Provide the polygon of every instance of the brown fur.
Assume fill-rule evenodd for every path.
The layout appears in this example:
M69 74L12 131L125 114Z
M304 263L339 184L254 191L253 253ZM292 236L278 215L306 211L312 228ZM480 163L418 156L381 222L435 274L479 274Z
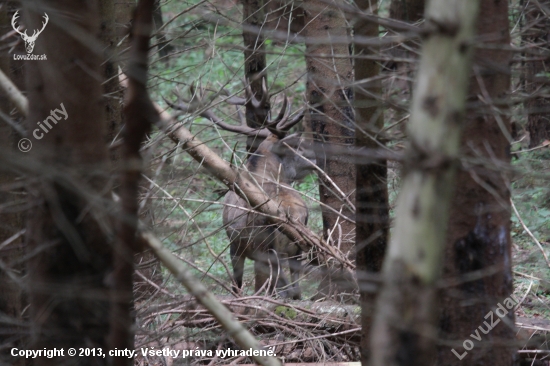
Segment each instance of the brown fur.
M270 224L265 216L247 210L251 207L233 191L226 193L224 201L223 222L230 241L230 251L237 290L242 287L242 280L245 257L255 261L255 291L259 291L268 280L270 294L275 288L280 289L279 295L299 299L301 295L298 283L301 270L301 249L275 226ZM283 211L294 220L307 224L308 209L299 194L290 188L291 183L308 175L313 168L312 164L293 153L284 143L288 144L300 155L314 162L314 155L305 142L295 134L282 139L272 135L261 143L254 155L250 157L246 165L252 181L256 181L269 197L278 203ZM281 260L288 260L292 282L290 286L281 269ZM241 209L234 206L245 208Z

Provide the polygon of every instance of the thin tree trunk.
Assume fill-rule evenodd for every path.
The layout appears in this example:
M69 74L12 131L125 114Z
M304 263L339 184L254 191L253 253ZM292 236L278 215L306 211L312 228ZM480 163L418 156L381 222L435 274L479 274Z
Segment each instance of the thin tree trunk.
M330 42L331 38L346 39L348 32L346 19L334 2L321 0L306 0L303 5L305 16L307 42L306 47L306 64L308 72L306 92L308 103L307 123L306 130L312 133L316 146L317 163L346 196L346 200L339 194L331 182L325 177L321 175L319 189L321 202L349 217L354 218L354 209L346 202L355 202L355 184L356 172L354 163L349 154L354 143L354 119L352 105L353 94L350 85L353 75L348 41ZM327 209L322 208L324 235L333 245L339 246L342 251L352 259L355 255L354 251L355 235L355 224L341 220L338 215ZM353 289L353 281L349 279L337 279L338 275L335 271L327 278L331 283L324 281L320 288L320 292L328 295L335 292L339 293ZM333 286L338 286L340 281L340 289L336 290ZM328 42L318 42L325 39Z
M412 93L414 75L417 69L420 42L416 39L388 45L386 51L391 57L389 61L385 63L386 68L390 70L389 78L391 82L385 83L388 90L385 93L393 98L410 101ZM423 19L424 14L425 0L392 0L390 4L390 18L410 23L416 23ZM394 109L390 111L390 119L408 121L407 114L403 109ZM406 123L403 123L398 127L405 132Z
M117 227L117 241L114 260L112 301L111 328L109 339L109 346L113 349L134 349L133 287L134 263L135 255L143 250L136 237L138 222L138 198L139 182L142 171L142 160L140 154L140 149L153 123L159 118L148 95L146 87L148 64L149 41L153 23L152 15L154 6L154 0L140 0L137 7L133 24L131 49L127 72L128 78L128 87L124 109L126 120L121 168L120 202L122 210ZM132 365L134 360L122 357L113 358L113 365L119 366Z
M485 316L512 294L513 286L511 269L510 202L509 180L502 171L510 162L510 146L507 137L510 128L508 116L496 112L487 105L469 113L462 144L462 152L466 160L466 170L460 171L457 180L457 189L452 201L447 241L444 278L452 283L442 292L443 310L440 320L440 338L445 346L439 347L437 364L443 366L468 364L473 366L490 365L513 365L515 349L510 343L514 338L514 311L507 311L507 315L493 328L491 320ZM470 94L476 100L481 99L487 103L498 98L504 98L510 87L510 67L511 53L497 46L507 47L510 43L508 9L508 1L481 0L478 35L490 43L490 47L478 48L475 53L474 74ZM480 333L481 341L475 341L471 336ZM487 335L478 329L492 328ZM490 166L470 160L490 162ZM466 277L478 274L478 278L470 279ZM495 323L499 319L493 312ZM470 344L474 349L465 350Z
M168 61L168 58L164 58L167 56L173 51L173 47L166 38L164 31L160 31L162 32L157 33L156 37L157 41L157 46L159 57L164 59L164 61ZM158 31L159 28L163 26L164 23L162 14L162 10L160 0L156 0L155 2L153 15L154 25L155 31Z
M65 357L48 358L40 357L34 360L34 365L106 365L107 359L101 356L67 356L68 348L101 348L104 353L107 349L106 339L109 329L109 308L107 279L112 269L111 218L106 216L112 211L105 206L106 196L110 190L106 183L109 163L105 141L106 131L102 111L100 56L92 51L85 40L98 34L98 10L93 2L60 1L26 2L25 17L28 29L40 29L46 10L49 17L49 25L36 41L35 54L47 54L47 61L30 62L27 66L27 86L30 109L27 121L27 130L36 131L28 165L33 167L33 184L29 187L33 208L29 214L27 229L28 247L34 254L28 262L32 343L28 349L65 349ZM45 121L47 117L51 127L47 132L37 128L37 121ZM77 27L86 32L81 39L70 31ZM58 117L54 125L53 114Z
M425 0L392 0L390 6L390 18L404 21L409 22L415 22L421 19L424 14Z
M250 84L251 91L257 100L261 100L264 94L262 86L262 80L264 79L267 86L266 59L264 36L259 32L266 19L266 13L263 1L259 0L241 0L243 8L243 22L248 28L252 27L256 30L244 29L243 31L245 76L246 82ZM259 109L255 109L248 105L245 113L247 125L253 128L262 128L268 119L270 108L269 99ZM263 140L261 137L247 137L247 151L253 153Z
M104 76L106 81L103 86L105 113L108 133L107 138L108 146L122 137L120 133L124 118L122 111L123 90L119 81L119 71L120 63L117 45L124 37L116 27L117 16L121 18L125 10L129 17L134 9L118 6L110 0L100 0L101 31L100 37L106 47L104 54L103 67ZM162 278L160 270L160 263L149 250L136 255L136 264L149 263L149 265L140 269L143 275L157 285L162 284ZM136 275L134 279L136 283L135 294L136 299L146 299L158 289L147 282L142 280ZM110 149L110 156L114 171L119 171L120 165L120 149ZM148 200L141 215L141 220L148 225L152 223L149 209L151 205ZM150 168L147 174L150 175Z
M367 280L381 271L388 238L388 218L389 214L387 182L387 161L368 162L360 155L361 150L384 148L385 143L379 139L374 138L384 125L383 112L376 99L371 96L381 95L381 86L379 81L367 81L379 75L378 63L361 57L375 53L379 50L374 47L366 47L355 44L355 73L356 85L354 94L355 116L357 128L356 137L356 146L359 152L359 157L356 161L357 176L356 181L356 254L357 276L361 299L361 321L362 327L361 350L362 365L366 365L369 357L370 342L369 335L376 296L376 284ZM361 37L378 39L378 25L372 22L358 20L354 28L354 34ZM357 6L364 11L376 15L377 9L370 9L370 0L361 0L356 2Z
M524 39L527 43L539 45L535 48L530 49L529 58L538 58L538 60L529 61L525 63L525 88L527 93L533 93L549 85L547 74L550 72L550 63L548 59L547 53L550 46L550 18L542 9L550 9L550 1L540 0L536 2L529 2L525 12L525 16L528 29L525 32ZM529 147L532 148L537 146L546 140L550 140L550 98L541 96L530 99L526 104L526 108L528 113L528 120L527 127L530 137Z
M118 47L117 58L119 64L123 69L129 53L130 42L129 35L131 27L132 13L136 6L136 0L118 0L113 2L114 4L116 31L117 38L121 40L124 39L120 46Z
M424 43L412 105L409 132L410 141L404 164L403 184L397 203L395 227L384 265L384 284L377 301L374 323L371 330L371 349L370 364L374 366L403 365L413 365L424 366L432 364L436 349L437 321L436 286L441 273L446 229L459 149L470 68L471 45L478 6L478 1L451 0L432 0L427 7L426 16L434 26Z
M103 85L103 103L105 110L105 119L107 122L107 141L108 146L113 143L120 131L122 124L122 89L119 82L118 71L119 64L116 52L116 46L123 37L117 34L116 23L116 9L115 2L108 0L99 0L99 8L101 20L100 39L105 47L102 62L102 69L105 81ZM111 158L115 172L117 169L117 163L119 159L119 149L110 149Z

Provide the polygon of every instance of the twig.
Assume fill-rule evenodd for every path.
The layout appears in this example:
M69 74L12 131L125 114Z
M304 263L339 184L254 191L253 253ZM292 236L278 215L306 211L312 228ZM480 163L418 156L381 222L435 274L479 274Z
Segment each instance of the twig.
M537 239L528 228L525 224L521 217L512 200L510 202L515 214L517 217L523 228L526 232L533 240L537 245L541 251L548 266L550 269L550 261L544 249L540 243Z
M202 283L193 277L180 260L179 260L167 249L162 244L154 235L144 231L141 235L142 239L151 247L159 259L173 274L177 280L185 286L188 290L217 320L227 332L229 336L233 337L238 345L244 349L262 350L262 347L252 334L240 323L233 318L233 314L222 304L216 298ZM251 356L255 361L261 365L268 366L281 366L280 361L272 356Z

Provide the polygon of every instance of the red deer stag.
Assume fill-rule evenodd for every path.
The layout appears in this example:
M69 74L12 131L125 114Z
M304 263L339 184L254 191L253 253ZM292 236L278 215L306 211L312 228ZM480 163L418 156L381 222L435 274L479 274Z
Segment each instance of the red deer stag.
M264 80L262 99L258 101L253 95L250 86L246 88L247 98L230 97L225 100L232 105L245 105L259 117L263 116L265 128L259 130L247 126L245 118L241 117L241 125L237 126L226 123L208 110L202 92L194 93L195 101L189 104L182 103L183 99L179 96L180 102L176 104L168 103L174 108L187 112L198 112L201 116L210 120L225 130L264 139L255 151L251 153L245 166L245 173L252 182L256 182L272 200L278 203L281 209L294 220L307 224L308 210L305 203L299 194L290 187L290 183L304 178L315 169L315 154L310 143L297 134L287 135L289 130L302 119L304 113L299 113L295 118L290 118L288 98L284 98L282 109L278 116L272 121L265 112L269 97ZM267 282L270 294L276 288L281 296L297 299L301 297L298 281L301 271L301 248L269 222L266 217L251 210L250 205L233 191L229 191L224 198L223 222L230 241L230 252L233 269L233 275L237 293L242 287L245 257L254 260L255 276L255 289L257 293ZM282 270L281 261L288 261L292 283L289 284Z
M258 292L268 282L268 289L271 294L276 287L280 296L300 299L301 293L298 282L301 271L301 249L275 226L269 223L266 217L251 210L250 205L233 191L229 191L224 198L223 222L230 241L230 253L232 262L234 279L238 292L242 287L245 257L254 260L255 278L255 291ZM315 156L310 143L297 134L287 135L289 129L301 120L302 114L292 119L289 118L289 102L285 96L282 109L276 119L265 121L266 128L259 130L253 129L243 124L233 131L248 135L266 137L254 153L250 155L246 164L246 174L261 187L268 196L277 203L284 212L295 220L307 225L308 209L300 195L289 186L293 182L302 179L312 172L315 162ZM259 101L251 95L250 88L247 88L247 99L233 104L247 104L260 112L269 98L264 82L263 98ZM281 261L288 261L292 283L288 283L281 266Z

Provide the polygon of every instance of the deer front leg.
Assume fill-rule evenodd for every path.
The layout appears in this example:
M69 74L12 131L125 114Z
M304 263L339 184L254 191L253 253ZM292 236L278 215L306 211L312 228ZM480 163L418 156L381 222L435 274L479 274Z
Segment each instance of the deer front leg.
M261 260L259 257L255 262L255 291L259 292L266 282L269 282L268 294L272 295L275 289L279 290L278 295L284 298L290 297L287 289L288 283L280 265L280 260L276 252L272 249L267 252L261 253Z
M235 242L230 243L230 253L233 270L233 281L234 279L233 289L236 294L241 294L242 285L243 281L243 274L244 270L245 256L238 253L238 248L239 244Z

